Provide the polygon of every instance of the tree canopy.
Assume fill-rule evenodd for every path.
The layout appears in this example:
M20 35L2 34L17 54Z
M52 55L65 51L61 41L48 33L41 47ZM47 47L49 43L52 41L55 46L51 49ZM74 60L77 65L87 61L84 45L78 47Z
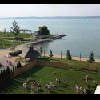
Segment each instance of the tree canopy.
M38 29L40 35L50 35L50 30L47 30L49 29L45 26L39 27L39 31Z
M14 33L15 37L17 37L19 35L20 31L20 26L19 28L18 22L14 21L13 24L13 26L11 28L11 32Z

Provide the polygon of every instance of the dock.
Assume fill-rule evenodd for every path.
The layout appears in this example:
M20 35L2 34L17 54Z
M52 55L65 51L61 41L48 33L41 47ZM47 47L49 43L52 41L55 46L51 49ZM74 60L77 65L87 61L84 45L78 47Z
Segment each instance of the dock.
M30 44L34 45L38 45L43 43L52 42L57 39L62 39L60 38L67 36L65 35L55 35L54 37L45 39L41 39L35 40L31 42L26 44L26 45Z

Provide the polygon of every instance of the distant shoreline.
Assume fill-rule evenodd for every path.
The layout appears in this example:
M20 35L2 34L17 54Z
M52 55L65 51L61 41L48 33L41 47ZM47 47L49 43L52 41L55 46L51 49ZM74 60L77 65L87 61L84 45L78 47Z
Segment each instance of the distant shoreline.
M59 54L52 54L54 55L53 58L61 58L61 55ZM73 60L80 61L80 57L72 57ZM88 62L86 61L90 59L88 58L81 58L81 61ZM100 59L95 59L95 62L100 62ZM66 55L62 55L62 58L66 58ZM45 54L46 57L47 56L48 58L49 54ZM43 56L44 56L44 55L43 55Z
M89 19L87 18L91 19L100 18L100 16L46 16L42 17L36 16L26 16L24 17L1 17L0 19Z

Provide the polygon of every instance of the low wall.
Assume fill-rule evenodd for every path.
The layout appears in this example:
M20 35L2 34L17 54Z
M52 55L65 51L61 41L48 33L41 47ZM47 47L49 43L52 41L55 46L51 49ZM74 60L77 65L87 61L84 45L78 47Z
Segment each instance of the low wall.
M38 60L34 60L34 61L29 63L24 66L17 69L15 69L14 74L14 76L17 76L29 70L35 66L37 66Z
M34 60L34 61L29 63L22 67L17 69L15 69L14 73L14 77L26 72L27 71L34 67L35 66L44 66L45 67L46 66L58 68L63 68L67 67L67 64L64 64L60 62L54 62L46 61L38 60Z
M46 66L59 68L63 68L67 67L67 64L66 64L59 62L54 62L46 61L38 60L38 66Z

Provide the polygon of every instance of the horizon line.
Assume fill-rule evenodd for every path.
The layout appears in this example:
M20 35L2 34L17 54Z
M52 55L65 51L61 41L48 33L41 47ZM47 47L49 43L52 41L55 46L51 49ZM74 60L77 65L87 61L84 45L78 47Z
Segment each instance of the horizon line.
M94 16L90 15L92 16L14 16L16 17L13 16L9 17L11 16L5 17L0 17L0 19L15 18L68 18L72 17L74 18L77 17L75 18L79 17L81 18L88 17L86 18L91 17L93 17L91 18L96 17L100 17L100 15L96 16L98 15Z

